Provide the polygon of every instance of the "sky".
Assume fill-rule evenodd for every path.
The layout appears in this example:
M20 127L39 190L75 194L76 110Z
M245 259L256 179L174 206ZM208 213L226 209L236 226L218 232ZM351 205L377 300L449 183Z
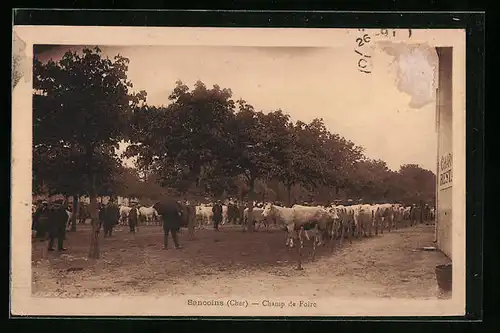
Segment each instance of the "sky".
M192 87L197 80L201 80L209 87L215 84L232 90L234 100L242 98L259 110L266 112L280 109L291 115L292 120L310 121L315 118L323 118L328 129L363 147L366 157L385 160L389 168L397 171L401 165L412 163L435 172L437 136L435 129L435 102L433 82L427 79L435 77L432 66L426 60L426 50L384 50L380 48L371 48L371 56L366 63L371 73L363 73L358 70L359 55L351 48L272 47L180 46L140 46L114 47L99 46L105 56L112 58L118 53L130 59L128 78L132 81L135 90L147 90L147 104L154 105L167 105L169 95L178 79ZM38 55L40 61L57 60L69 49L79 52L84 46L59 46Z

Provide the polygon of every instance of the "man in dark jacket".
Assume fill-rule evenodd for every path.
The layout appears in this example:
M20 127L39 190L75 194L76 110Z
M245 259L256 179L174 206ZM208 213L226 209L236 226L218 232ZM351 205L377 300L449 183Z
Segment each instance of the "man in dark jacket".
M49 214L50 214L48 205L48 201L42 201L41 205L37 209L33 217L32 225L32 229L36 232L35 238L43 242L46 238L46 233L48 225Z
M236 204L237 203L235 203L231 201L228 205L228 222L233 224L237 224L239 216L239 210Z
M219 231L218 225L219 225L222 220L222 205L220 201L219 199L214 205L212 209L213 215L214 230Z
M49 209L49 220L48 226L49 238L48 251L54 251L54 241L57 237L58 243L58 251L67 251L63 246L63 242L65 237L66 224L68 219L68 215L65 208L63 204L63 200L56 200L53 204Z
M182 248L179 242L178 236L178 232L183 221L183 209L181 205L177 201L170 199L160 202L156 203L153 207L158 213L161 217L163 221L164 239L164 249L166 250L168 247L168 237L169 233L171 233L175 246L178 250Z
M104 219L103 223L104 231L104 237L109 237L112 235L113 227L117 224L120 217L120 213L119 208L116 204L114 199L112 197L105 208Z
M135 230L138 223L139 214L137 206L138 205L134 202L132 202L132 207L129 213L128 219L130 232L135 234Z
M105 218L105 207L103 203L98 203L98 219L99 223L98 224L98 230L100 231L102 226L103 226Z

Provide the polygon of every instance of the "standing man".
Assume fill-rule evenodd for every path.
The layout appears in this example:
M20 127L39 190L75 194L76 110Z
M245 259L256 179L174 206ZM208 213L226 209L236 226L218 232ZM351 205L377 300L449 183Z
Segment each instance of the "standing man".
M104 237L111 237L112 235L113 227L117 224L120 217L120 213L118 205L115 203L115 199L111 198L108 203L105 209L104 224Z
M228 217L228 222L235 225L237 223L239 212L238 208L236 204L233 200L230 200L228 204L228 213L227 211Z
M49 222L48 226L49 238L48 251L54 251L54 241L57 237L58 251L67 251L63 246L63 242L65 237L66 226L68 215L65 208L62 200L56 200L53 204L49 209Z
M244 221L244 226L243 231L248 231L252 230L253 231L254 226L254 222L253 213L254 203L252 200L248 200L246 204L246 208L248 208L247 217L246 216L246 221Z
M100 231L102 226L103 226L105 218L105 208L103 203L101 202L99 202L98 205L98 221L99 219L98 230Z
M220 223L222 220L222 205L220 200L217 200L217 201L212 208L213 216L214 229L219 232L219 228L218 227Z
M135 234L135 229L137 225L139 216L139 212L137 208L137 204L136 202L132 202L132 207L129 213L128 219L130 232Z
M158 213L161 217L163 221L162 222L164 233L164 245L163 249L166 250L168 249L168 237L169 233L171 233L174 243L176 249L181 249L182 247L179 242L178 237L178 232L180 228L182 222L183 214L183 209L180 203L171 199L169 199L164 201L156 203L153 207Z
M240 225L244 225L245 221L244 218L245 202L242 200L241 199L238 203L239 219L239 223Z
M44 199L41 204L37 209L34 215L32 223L32 228L36 233L35 238L43 242L46 238L46 233L48 225L49 215L49 211L48 202Z

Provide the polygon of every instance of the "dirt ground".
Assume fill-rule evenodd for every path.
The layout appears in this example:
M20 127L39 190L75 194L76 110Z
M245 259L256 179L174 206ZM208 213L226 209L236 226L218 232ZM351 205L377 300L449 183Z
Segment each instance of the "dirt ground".
M393 297L435 299L439 296L434 270L436 265L450 262L443 254L437 251L421 251L423 246L433 246L434 225L419 225L368 238L346 242L332 253L328 248L318 248L315 262L310 260L311 244L306 244L302 271L296 270L297 252L284 247L284 231L262 231L253 233L243 232L237 226L223 226L218 233L211 229L199 230L194 240L187 241L187 231L183 230L180 237L185 249L162 249L163 233L159 226L144 226L134 235L130 234L126 227L118 227L111 238L101 239L101 258L96 261L87 259L90 227L78 225L78 232L68 233L65 245L69 250L61 254L55 252L47 253L47 242L34 242L32 252L32 291L34 296L51 297L81 297L113 295L217 295L224 298L233 295L247 296L259 294L270 296L304 296L367 297L386 298Z

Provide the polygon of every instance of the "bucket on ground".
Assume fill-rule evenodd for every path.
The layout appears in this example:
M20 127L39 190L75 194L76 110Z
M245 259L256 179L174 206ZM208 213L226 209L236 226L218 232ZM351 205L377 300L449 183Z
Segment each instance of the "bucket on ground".
M452 264L445 264L443 265L438 265L435 269L436 277L439 289L444 292L448 292L452 291Z

